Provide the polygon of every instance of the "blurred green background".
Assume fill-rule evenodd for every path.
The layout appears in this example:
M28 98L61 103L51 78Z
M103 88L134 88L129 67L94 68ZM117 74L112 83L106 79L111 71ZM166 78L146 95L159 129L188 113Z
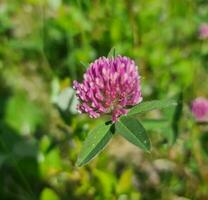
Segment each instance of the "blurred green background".
M208 40L199 38L199 28L202 23L208 22L208 0L75 0L0 0L0 200L188 200L208 200L208 127L204 124L200 125L195 123L190 110L191 101L198 96L208 97ZM183 113L176 115L176 111L170 110L161 112L155 111L142 116L153 146L150 154L145 153L125 141L121 137L115 136L109 145L102 153L86 166L79 168L75 167L76 159L86 134L103 119L93 120L84 115L78 115L75 110L76 100L71 85L74 79L81 80L85 68L80 62L88 63L100 56L107 55L112 46L116 48L118 53L134 58L139 67L139 72L142 77L142 92L145 100L177 97L182 91L183 95ZM178 138L173 145L169 145L170 133Z

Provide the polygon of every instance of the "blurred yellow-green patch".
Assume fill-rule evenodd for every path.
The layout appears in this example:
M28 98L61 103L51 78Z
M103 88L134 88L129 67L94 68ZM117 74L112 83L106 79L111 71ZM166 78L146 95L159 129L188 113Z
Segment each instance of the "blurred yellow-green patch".
M83 0L0 0L0 200L208 200L208 124L204 122L197 123L191 112L191 105L193 100L200 96L208 99L208 37L202 37L201 24L208 24L208 0L201 0ZM134 127L130 119L121 120L120 131L111 136L111 129L107 138L103 137L103 129L94 137L88 134L98 125L108 121L111 117L107 116L97 119L90 119L87 114L79 114L76 109L77 99L72 87L74 79L81 82L84 74L90 63L100 56L107 56L111 49L110 57L120 54L130 57L136 62L141 79L141 87L144 104L131 108L129 116L141 122L142 126ZM144 106L153 100L163 100L163 105L156 101L157 111ZM86 166L76 167L76 161L81 150L81 157L78 164ZM98 141L93 139L99 139L96 150L88 147ZM149 152L144 152L127 141L132 142ZM179 104L169 107L172 102L171 98ZM100 152L104 144L108 144L104 150ZM100 151L99 156L93 156ZM144 113L140 109L149 111ZM144 143L144 137L148 143ZM88 139L87 143L83 142Z

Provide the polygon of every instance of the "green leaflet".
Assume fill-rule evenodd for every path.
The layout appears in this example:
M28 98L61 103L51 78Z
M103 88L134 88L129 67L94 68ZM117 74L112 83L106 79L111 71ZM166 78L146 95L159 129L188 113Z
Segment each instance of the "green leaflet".
M126 116L122 116L116 124L116 132L121 135L130 142L135 145L146 151L149 151L151 147L150 141L148 135L147 135L145 130L141 123L138 120L131 117Z
M107 56L109 58L115 58L116 56L116 51L115 47L112 47Z
M128 115L128 116L135 115L146 112L156 109L161 109L166 108L172 106L177 106L177 102L174 100L152 100L154 101L149 101L140 103L129 110Z
M122 116L119 120L115 125L116 131L121 135L127 140L138 147L148 152L151 148L151 144L148 136L145 129L142 125L138 120L131 117L131 116L156 109L161 109L172 106L177 106L176 100L155 100L153 101L145 102L137 105L130 109L127 116ZM97 127L90 132L85 140L77 161L76 164L78 166L82 166L88 162L104 148L112 137L114 132L112 129L114 125L108 124L105 123ZM159 125L153 121L153 122L145 124L147 127L152 126ZM163 126L167 126L166 121L164 121Z
M183 106L183 95L184 94L180 93L177 98L177 106L174 108L166 110L166 112L165 113L167 118L170 119L170 128L171 130L164 136L166 136L168 140L170 145L174 144L177 138L179 133L178 128L179 130L179 125L182 114Z
M111 130L111 125L102 124L94 129L90 132L85 140L77 161L76 164L77 166L81 166L87 163L88 162L105 147L111 138L113 134Z

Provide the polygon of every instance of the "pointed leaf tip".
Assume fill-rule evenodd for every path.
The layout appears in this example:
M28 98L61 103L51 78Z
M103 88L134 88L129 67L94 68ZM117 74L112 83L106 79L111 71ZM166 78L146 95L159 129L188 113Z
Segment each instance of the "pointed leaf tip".
M115 58L116 56L116 51L115 47L112 47L110 51L109 52L107 57L110 58Z
M84 142L83 146L78 157L76 164L76 166L80 166L79 167L86 164L87 163L93 158L102 150L103 150L113 135L111 127L113 125L109 124L111 125L102 124L93 129L88 135Z
M177 106L177 102L174 100L155 100L151 101L148 101L140 103L135 106L129 110L128 114L127 114L128 116L135 115L150 111L156 109L162 109L173 106Z

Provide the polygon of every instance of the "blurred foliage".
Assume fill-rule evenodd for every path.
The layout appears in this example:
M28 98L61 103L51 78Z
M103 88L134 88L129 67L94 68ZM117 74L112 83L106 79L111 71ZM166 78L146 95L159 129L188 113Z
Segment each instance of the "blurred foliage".
M23 0L1 0L0 5L0 156L0 200L87 200L102 200L106 199L119 200L183 200L187 199L196 200L208 200L208 125L199 125L194 122L189 107L192 99L198 96L208 97L208 40L199 40L198 33L200 24L208 21L208 0L130 0ZM84 138L89 131L99 123L101 119L93 120L84 115L77 115L75 108L76 100L70 87L74 79L81 80L85 68L81 63L90 63L93 59L107 54L113 46L121 54L129 56L136 60L142 79L142 92L145 100L176 97L182 91L184 104L181 120L177 120L180 109L175 113L171 110L167 113L157 111L149 113L142 117L152 141L153 148L150 154L143 153L133 146L124 141L118 136L99 157L85 167L79 168L75 167L75 162ZM165 136L172 130L171 126L177 130L177 140L173 145L169 145ZM166 116L174 116L174 123L166 122Z

